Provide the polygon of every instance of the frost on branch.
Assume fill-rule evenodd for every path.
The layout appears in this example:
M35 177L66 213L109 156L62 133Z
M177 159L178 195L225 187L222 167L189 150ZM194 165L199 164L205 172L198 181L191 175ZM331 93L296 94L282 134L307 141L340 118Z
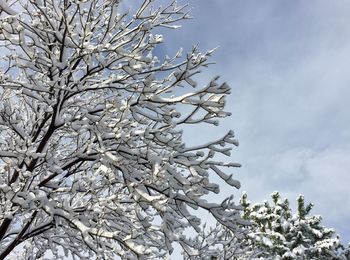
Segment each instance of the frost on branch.
M196 47L184 56L181 49L172 57L157 57L153 50L164 41L163 36L154 32L154 27L177 28L180 20L189 18L186 8L171 1L168 6L158 7L151 1L145 0L134 14L125 13L119 1L72 1L48 0L44 1L0 1L1 74L0 79L0 220L0 258L5 257L25 240L24 257L36 259L49 250L57 259L61 251L74 258L100 257L104 259L119 256L124 259L162 257L172 250L172 242L179 242L189 253L195 245L182 232L189 226L200 231L200 219L192 214L198 208L207 210L223 225L234 231L237 223L242 221L239 214L240 208L230 198L221 203L211 203L202 198L206 194L219 192L219 185L209 182L209 175L217 175L230 185L239 189L240 183L233 179L229 169L240 165L216 161L215 154L230 155L231 145L238 145L231 130L221 139L189 148L182 140L181 126L204 123L217 125L218 119L229 115L224 109L226 96L231 90L215 78L205 86L199 86L193 78L208 61L211 51L201 54Z

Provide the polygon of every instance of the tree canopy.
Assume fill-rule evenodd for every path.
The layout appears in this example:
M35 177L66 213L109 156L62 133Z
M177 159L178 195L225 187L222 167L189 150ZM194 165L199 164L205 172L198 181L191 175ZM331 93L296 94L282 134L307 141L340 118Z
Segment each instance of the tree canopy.
M120 1L15 0L0 2L0 37L1 49L0 102L0 259L5 257L21 245L24 258L37 259L49 251L58 259L62 253L75 259L120 257L126 259L163 257L172 251L172 242L177 241L190 256L195 245L183 233L189 226L200 231L200 219L195 213L197 209L205 209L222 225L235 231L237 222L243 223L239 213L240 208L229 198L219 203L209 202L202 196L219 192L219 185L209 182L209 175L216 174L233 187L239 188L240 184L225 169L239 166L239 164L223 162L215 159L215 154L229 155L233 145L238 145L231 130L222 138L193 146L187 146L182 137L182 125L218 124L218 119L230 115L224 109L226 96L231 91L226 83L219 83L218 76L204 86L198 85L193 77L209 64L208 58L213 51L201 53L196 46L186 54L181 49L172 55L157 58L155 51L164 40L162 35L155 33L157 28L173 29L178 27L178 22L189 18L187 7L179 5L174 1L162 7L150 0L142 1L135 13L128 13Z

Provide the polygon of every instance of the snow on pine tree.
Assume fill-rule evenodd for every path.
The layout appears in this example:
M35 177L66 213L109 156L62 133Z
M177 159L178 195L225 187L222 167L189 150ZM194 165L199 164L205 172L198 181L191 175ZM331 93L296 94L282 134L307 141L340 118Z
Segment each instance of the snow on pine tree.
M297 209L294 214L289 205L289 201L281 198L279 192L275 192L271 195L272 203L267 201L251 205L247 198L246 194L243 195L240 202L244 209L243 218L251 222L251 225L242 227L242 233L234 233L222 225L218 225L214 228L206 231L202 231L195 239L197 242L197 250L204 255L211 255L217 259L274 259L293 260L291 259L328 260L332 259L345 260L350 259L350 247L344 247L333 229L327 228L321 225L321 217L317 215L310 215L313 204L305 205L304 197L301 194L297 199ZM192 259L189 256L185 259Z
M186 6L179 6L173 1L162 7L150 0L141 1L135 13L129 13L119 0L0 0L1 76L0 83L0 260L19 248L23 258L36 259L50 252L56 260L64 254L75 259L113 259L118 256L123 259L143 259L162 258L173 250L172 243L177 241L188 254L195 254L194 244L182 232L189 227L200 231L200 219L195 215L197 209L205 209L220 223L233 231L241 221L239 207L230 198L221 203L210 203L202 197L208 193L219 193L219 185L209 182L209 175L216 174L232 186L239 188L239 184L226 169L240 165L215 160L215 154L229 155L233 145L238 145L231 130L219 140L188 147L182 139L181 126L205 123L217 125L219 119L229 115L224 109L226 95L230 93L230 88L216 78L204 86L199 86L192 77L208 64L208 58L212 52L201 53L195 48L183 55L181 50L172 56L156 57L153 50L163 42L163 36L153 32L158 28L177 28L179 21L189 18Z
M241 203L244 208L244 217L249 219L255 224L253 230L250 234L252 241L253 247L258 246L261 252L260 256L269 259L326 259L347 259L342 250L343 246L340 243L339 237L335 235L334 229L328 228L321 225L322 216L309 214L314 204L309 204L305 205L304 196L300 195L297 198L297 208L295 213L292 212L287 199L282 199L278 192L271 193L272 203L267 202L250 205L247 199L247 194L242 196Z

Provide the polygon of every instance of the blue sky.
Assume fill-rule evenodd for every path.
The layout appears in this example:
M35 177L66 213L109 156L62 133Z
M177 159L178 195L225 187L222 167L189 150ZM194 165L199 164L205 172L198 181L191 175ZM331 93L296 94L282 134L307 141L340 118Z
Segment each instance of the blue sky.
M240 147L233 152L232 161L242 163L242 167L234 172L242 184L241 190L234 192L238 198L243 191L247 191L251 201L261 201L268 198L270 193L276 190L293 202L298 194L304 194L307 201L315 203L314 214L322 214L325 225L336 228L345 243L350 241L350 227L347 221L350 217L350 118L349 114L350 102L350 2L344 0L330 1L322 0L294 1L272 0L267 1L251 0L205 0L201 1L189 0L194 19L183 23L183 29L166 33L164 48L170 53L180 46L189 49L193 44L199 43L200 49L204 51L220 45L220 49L213 55L213 60L217 63L201 74L201 80L206 81L215 75L221 75L221 79L228 82L232 89L232 93L228 100L227 109L232 112L232 116L222 121L219 130L215 129L215 134L219 135L230 129L234 129L240 142ZM187 129L187 138L195 141L206 140L213 135L213 128L207 127L199 137L195 129ZM224 188L223 192L228 194L233 191Z

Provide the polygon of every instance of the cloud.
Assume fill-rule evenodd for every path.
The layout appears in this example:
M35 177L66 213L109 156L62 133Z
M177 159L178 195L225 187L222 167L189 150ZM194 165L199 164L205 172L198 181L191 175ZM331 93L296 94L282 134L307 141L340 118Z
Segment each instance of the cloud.
M306 182L301 184L310 200L321 198L322 203L317 206L317 211L321 213L326 221L327 222L340 227L339 233L341 232L345 241L350 241L350 230L347 219L349 218L350 214L349 178L350 172L350 153L348 150L332 149L327 149L310 158L306 163L306 170L308 177L305 181Z
M220 130L215 130L215 134L219 135L231 128L235 129L241 145L234 151L232 161L243 163L237 177L242 183L242 189L247 191L251 199L256 201L266 199L271 192L275 190L294 201L297 194L304 193L307 200L315 203L315 212L322 215L326 224L335 227L345 240L350 241L350 231L346 224L350 214L350 191L345 184L350 183L350 122L348 113L350 101L349 75L350 31L350 2L343 0L330 2L326 1L248 1L239 0L197 1L191 0L193 21L185 22L183 30L169 33L166 38L169 50L197 43L205 50L221 45L213 60L218 62L201 76L207 81L212 75L219 74L231 84L233 93L229 99L228 108L234 114L231 118L223 121ZM206 130L201 127L202 138L193 129L186 132L193 143L201 138L205 139L213 133L212 127Z

